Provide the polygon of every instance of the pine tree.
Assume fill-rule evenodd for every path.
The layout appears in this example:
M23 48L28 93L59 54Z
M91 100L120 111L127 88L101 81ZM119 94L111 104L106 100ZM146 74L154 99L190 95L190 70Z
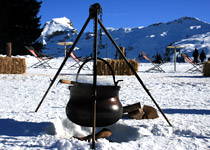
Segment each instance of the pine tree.
M162 56L161 55L157 53L155 56L155 58L154 62L156 63L160 63L164 60L162 60Z
M41 47L41 43L34 43L36 40L40 35L42 30L40 27L40 21L41 17L37 17L42 2L37 2L37 0L2 0L4 1L0 1L0 21L1 19L0 26L0 53L5 54L5 49L7 41L12 43L12 55L20 55L27 54L27 50L25 49L25 45L31 45L33 44L35 48Z

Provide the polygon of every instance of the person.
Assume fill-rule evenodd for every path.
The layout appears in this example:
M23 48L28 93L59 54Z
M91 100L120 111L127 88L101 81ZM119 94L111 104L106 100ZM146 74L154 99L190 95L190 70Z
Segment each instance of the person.
M202 63L203 62L204 62L206 58L206 55L203 49L201 53L200 52L200 57L199 57Z
M198 63L198 59L199 53L197 49L195 47L194 53L193 51L194 62L197 63Z

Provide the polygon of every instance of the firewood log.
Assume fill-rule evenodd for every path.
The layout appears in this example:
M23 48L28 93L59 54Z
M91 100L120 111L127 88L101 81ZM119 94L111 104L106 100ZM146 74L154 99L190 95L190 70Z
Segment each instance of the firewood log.
M145 113L144 112L141 108L140 108L136 110L131 112L128 112L128 116L133 119L140 120L142 119Z
M145 113L146 114L142 117L145 119L154 119L159 117L156 109L150 106L144 105L143 110Z
M140 107L141 109L141 103L139 102L131 105L125 106L123 108L123 113L126 113L134 111L139 109Z
M102 130L98 132L95 136L96 141L97 140L101 138L107 138L112 135L112 133L109 129L105 128L102 129ZM92 137L92 135L87 135L89 136L81 137L73 137L78 139L80 140L85 141L87 140L90 141Z

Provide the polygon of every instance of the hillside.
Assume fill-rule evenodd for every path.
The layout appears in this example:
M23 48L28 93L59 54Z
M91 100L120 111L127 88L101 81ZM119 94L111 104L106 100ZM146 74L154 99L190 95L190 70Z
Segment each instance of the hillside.
M139 52L141 50L145 51L151 58L158 53L164 57L166 50L166 46L171 44L182 45L186 47L181 50L190 54L191 54L195 47L200 51L205 50L206 54L210 55L210 40L208 40L210 37L210 24L202 21L196 18L188 17L183 17L176 20L165 23L158 23L150 25L146 27L126 28L106 28L109 32L118 45L125 47L126 51L126 56L131 59L134 58L138 60ZM57 45L57 43L63 41L67 41L74 42L75 38L77 37L78 33L77 29L73 28L72 22L67 18L63 17L64 18L57 18L53 19L45 24L42 34L40 38L45 46L43 52L50 54L58 54L57 56L64 56L64 51L62 46ZM86 30L76 45L78 48L76 52L79 56L87 56L91 55L93 47L93 38L94 34ZM102 43L105 47L103 49L99 49L99 57L115 58L116 50L107 37L103 31L102 38Z

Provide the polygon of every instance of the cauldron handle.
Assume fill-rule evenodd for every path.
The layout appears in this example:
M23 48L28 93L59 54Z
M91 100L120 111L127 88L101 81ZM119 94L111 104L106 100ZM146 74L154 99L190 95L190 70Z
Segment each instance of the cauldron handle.
M116 83L115 76L114 72L111 66L108 62L103 59L98 57L97 59L101 60L102 61L106 64L107 64L107 65L109 68L111 72L113 77L114 85L117 86L118 80ZM76 81L78 81L78 76L83 66L88 62L94 59L95 58L88 58L81 64L83 65L80 65L79 69L78 69L76 77Z

